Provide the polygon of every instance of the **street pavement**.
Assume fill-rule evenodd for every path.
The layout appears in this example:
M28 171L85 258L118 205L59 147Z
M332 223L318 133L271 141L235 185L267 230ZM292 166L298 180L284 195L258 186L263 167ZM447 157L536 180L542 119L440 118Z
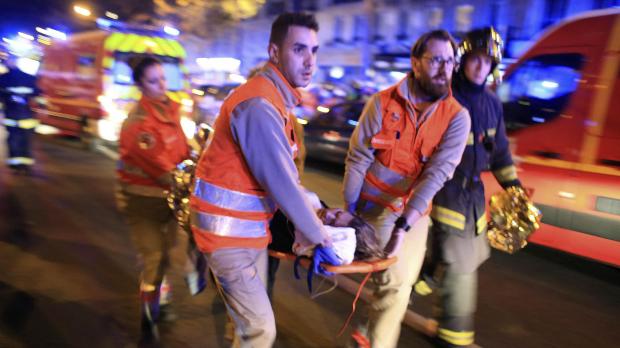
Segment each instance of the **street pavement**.
M37 163L31 176L16 176L4 167L0 168L0 347L136 347L139 333L139 306L137 296L139 266L124 223L114 204L114 162L101 154L87 151L75 140L40 137L36 139L35 154ZM477 342L482 347L616 347L620 339L618 316L620 312L620 270L536 246L529 246L514 256L497 253L481 268ZM314 300L309 297L305 283L294 279L290 263L284 262L278 276L273 304L277 320L278 336L275 347L344 347L347 334L337 339L336 334L350 312L353 296L339 288ZM174 303L178 318L176 322L162 327L162 347L225 347L229 344L224 340L226 316L224 307L211 283L204 293L192 297L183 283L183 267L186 238L179 233L179 242L174 251L171 278L174 290ZM302 183L316 192L331 206L340 206L341 167L310 160ZM432 347L427 338L404 324L399 347ZM432 313L432 298L414 298L411 309L424 315ZM353 323L362 319L363 306L359 306ZM5 150L3 141L0 146L3 157Z

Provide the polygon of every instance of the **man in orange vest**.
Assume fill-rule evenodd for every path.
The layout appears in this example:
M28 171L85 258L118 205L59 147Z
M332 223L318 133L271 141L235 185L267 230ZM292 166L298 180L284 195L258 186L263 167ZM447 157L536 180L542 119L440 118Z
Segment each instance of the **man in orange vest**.
M344 184L344 196L347 209L358 213L375 227L380 244L384 246L388 256L398 256L398 261L392 266L375 276L375 295L370 305L368 333L356 332L353 337L363 346L369 344L373 347L396 347L398 340L401 322L406 311L413 283L418 276L425 253L429 219L428 214L431 200L435 194L452 175L462 155L470 128L469 113L451 96L450 83L455 61L455 44L450 34L442 30L436 30L422 35L412 48L412 71L399 83L372 96L368 102L352 135L346 165Z
M303 191L294 161L300 142L294 131L292 110L300 101L300 95L296 88L309 85L316 64L318 25L313 15L301 13L284 13L273 22L268 48L269 62L261 72L236 89L224 102L215 125L213 140L197 164L195 188L190 201L192 230L198 247L205 252L210 266L217 280L230 315L235 323L235 343L243 347L270 347L274 343L276 330L273 312L266 290L267 246L271 238L267 225L277 206L309 240L316 245L314 256L314 270L321 272L319 262L340 263L331 246L331 241Z

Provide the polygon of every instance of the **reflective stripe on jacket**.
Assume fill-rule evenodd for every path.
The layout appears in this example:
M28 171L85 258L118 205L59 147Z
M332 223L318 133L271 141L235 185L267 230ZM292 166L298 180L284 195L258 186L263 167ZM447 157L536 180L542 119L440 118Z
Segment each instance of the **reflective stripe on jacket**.
M408 99L401 94L400 84L407 83L407 77L398 84L379 93L382 116L382 128L372 139L371 144L376 150L375 161L367 171L360 195L363 200L369 201L397 212L401 211L411 193L416 178L421 174L425 164L439 145L445 132L453 118L461 111L462 107L450 94L445 98L437 103L434 112L424 121L417 120L419 116L415 111L412 118L409 114L413 107Z
M179 109L179 104L168 99L166 103L156 101L143 97L139 103L130 113L127 119L123 122L119 142L119 148L120 158L117 164L117 173L118 179L122 185L150 187L154 189L134 190L135 195L148 191L147 196L152 196L156 188L161 192L168 188L161 185L156 179L175 168L177 164L189 157L189 148L184 133L180 124Z
M261 248L266 246L270 239L268 222L275 211L275 205L250 171L243 154L232 133L230 125L232 112L240 103L253 98L263 98L276 109L284 121L284 130L292 150L293 158L297 156L298 142L293 127L294 118L288 112L283 99L274 84L262 75L257 75L238 88L225 100L215 125L216 131L213 139L197 166L196 176L197 180L191 200L191 221L195 239L202 251L209 252L223 247L252 248Z
M38 120L33 118L21 119L16 119L6 118L2 121L5 126L10 127L15 127L23 129L32 129L39 125L39 121Z

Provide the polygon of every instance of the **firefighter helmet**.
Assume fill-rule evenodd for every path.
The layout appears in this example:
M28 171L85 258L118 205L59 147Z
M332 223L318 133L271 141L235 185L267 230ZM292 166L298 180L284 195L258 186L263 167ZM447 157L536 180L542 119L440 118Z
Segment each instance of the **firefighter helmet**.
M463 57L472 52L477 51L482 52L490 56L494 62L493 70L501 61L502 57L503 41L498 32L492 27L485 27L487 28L478 29L468 32L458 47L456 57L459 63L463 63Z

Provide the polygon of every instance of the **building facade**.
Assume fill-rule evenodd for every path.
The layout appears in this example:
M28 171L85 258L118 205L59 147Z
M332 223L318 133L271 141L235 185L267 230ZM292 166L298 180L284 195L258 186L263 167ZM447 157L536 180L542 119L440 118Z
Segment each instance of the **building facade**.
M493 25L506 40L506 57L518 57L543 29L569 16L590 10L616 6L620 6L620 0L527 0L519 1L497 0L307 0L268 0L256 17L241 22L236 26L221 31L217 37L210 38L204 52L205 57L232 57L242 60L241 71L246 72L267 59L267 46L271 23L276 16L282 12L303 10L315 12L320 25L319 39L321 47L318 62L323 74L318 78L329 78L330 68L337 67L345 72L344 76L356 76L368 74L369 70L407 70L409 65L409 50L419 35L431 29L444 28L457 37L474 28Z

